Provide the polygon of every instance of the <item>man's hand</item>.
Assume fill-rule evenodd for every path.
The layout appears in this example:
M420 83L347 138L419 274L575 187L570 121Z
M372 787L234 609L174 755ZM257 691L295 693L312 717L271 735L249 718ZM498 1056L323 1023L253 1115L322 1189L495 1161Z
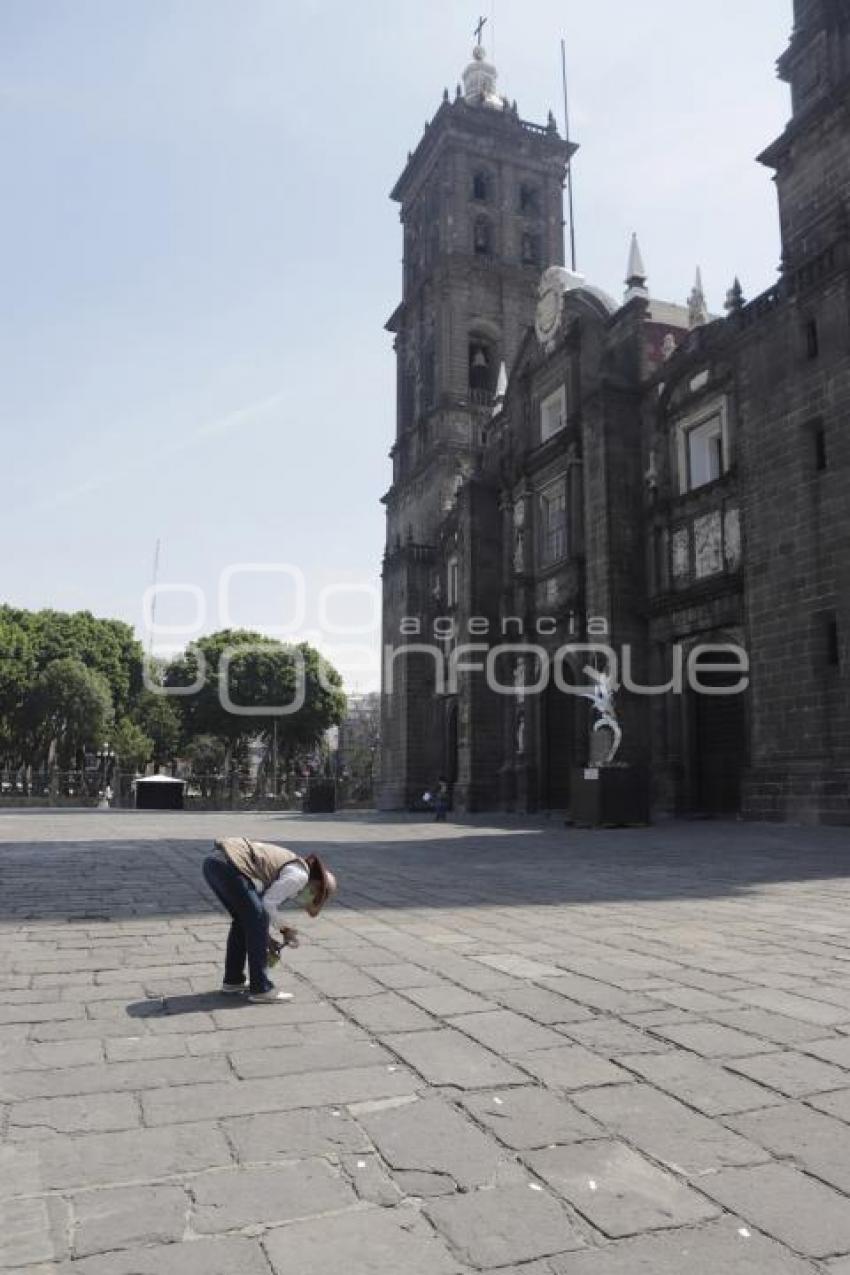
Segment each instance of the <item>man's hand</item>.
M300 941L298 932L295 928L286 926L281 926L280 931L283 939L282 946L290 946L296 948L300 945Z

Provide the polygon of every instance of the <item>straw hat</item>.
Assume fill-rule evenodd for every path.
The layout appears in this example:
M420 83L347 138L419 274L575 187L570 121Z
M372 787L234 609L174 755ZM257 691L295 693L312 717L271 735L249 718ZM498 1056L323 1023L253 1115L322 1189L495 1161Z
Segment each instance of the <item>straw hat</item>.
M319 885L319 891L314 904L306 909L307 913L312 917L316 917L328 901L337 893L338 887L336 877L322 862L319 856L312 854L305 857L310 872L309 881L311 885Z

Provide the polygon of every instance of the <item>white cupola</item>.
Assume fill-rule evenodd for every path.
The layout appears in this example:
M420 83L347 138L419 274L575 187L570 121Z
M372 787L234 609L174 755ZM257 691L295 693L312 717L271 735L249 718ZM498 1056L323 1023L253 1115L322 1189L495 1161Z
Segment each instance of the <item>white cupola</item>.
M462 73L464 100L471 105L504 109L505 101L497 94L496 85L498 75L495 65L486 60L486 51L479 41L473 49L473 59Z

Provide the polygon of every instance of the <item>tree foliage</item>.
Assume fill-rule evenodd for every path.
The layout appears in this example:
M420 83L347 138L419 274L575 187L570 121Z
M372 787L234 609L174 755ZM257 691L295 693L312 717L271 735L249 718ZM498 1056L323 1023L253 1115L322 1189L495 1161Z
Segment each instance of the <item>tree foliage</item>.
M140 694L133 716L134 722L151 742L151 750L148 760L152 759L156 769L169 762L178 754L181 740L182 723L180 714L172 698L147 689Z
M5 757L16 755L22 756L25 731L22 712L25 699L38 673L38 667L31 637L25 626L18 622L8 608L0 608L0 750Z
M103 675L90 669L73 657L64 657L56 660L40 674L25 698L23 717L28 727L36 756L46 760L53 747L61 769L69 769L79 762L79 756L88 745L104 743L113 725L113 710L109 687Z
M208 735L201 735L192 740L186 751L186 757L190 764L190 772L194 778L218 775L221 771L225 760L225 749L220 740Z
M280 755L293 757L315 748L326 729L340 721L345 709L345 697L339 673L313 648L305 643L294 646L248 630L224 630L200 639L167 670L165 684L171 687L186 687L202 682L196 691L179 699L184 717L184 732L187 736L208 735L220 740L234 759L242 756L249 742L259 736L269 738L276 731ZM281 714L273 709L298 704L299 699L304 700L295 711Z
M137 723L128 717L124 717L117 722L110 741L119 765L123 771L133 773L142 773L154 754L154 742Z
M87 612L66 613L49 610L34 612L0 605L0 748L7 762L29 765L43 760L45 719L41 719L46 695L59 704L59 679L64 671L70 677L69 693L81 683L78 669L82 668L97 678L99 687L106 688L110 712L124 717L133 710L142 688L143 650L130 625L111 619L100 619ZM80 741L79 747L95 746L104 741L93 738Z
M141 769L151 757L159 767L190 751L194 740L214 741L217 753L224 752L214 769L244 762L250 745L259 738L275 739L279 763L286 765L312 754L327 729L342 719L346 701L338 672L309 644L290 645L251 631L226 630L204 637L160 671L164 690L198 687L184 695L160 694L143 686L144 651L129 625L83 612L29 611L0 605L0 763L16 767L45 766L51 759L64 768L80 764L84 751L97 751L108 737L123 769ZM273 709L297 703L297 710L280 715Z

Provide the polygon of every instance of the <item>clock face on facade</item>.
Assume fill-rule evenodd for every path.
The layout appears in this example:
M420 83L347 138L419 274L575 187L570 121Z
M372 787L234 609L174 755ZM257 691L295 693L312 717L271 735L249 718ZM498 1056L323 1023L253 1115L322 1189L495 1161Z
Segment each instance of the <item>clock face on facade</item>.
M563 290L559 281L550 279L542 288L538 300L535 317L535 329L538 340L541 344L546 345L551 342L559 326L563 303Z

